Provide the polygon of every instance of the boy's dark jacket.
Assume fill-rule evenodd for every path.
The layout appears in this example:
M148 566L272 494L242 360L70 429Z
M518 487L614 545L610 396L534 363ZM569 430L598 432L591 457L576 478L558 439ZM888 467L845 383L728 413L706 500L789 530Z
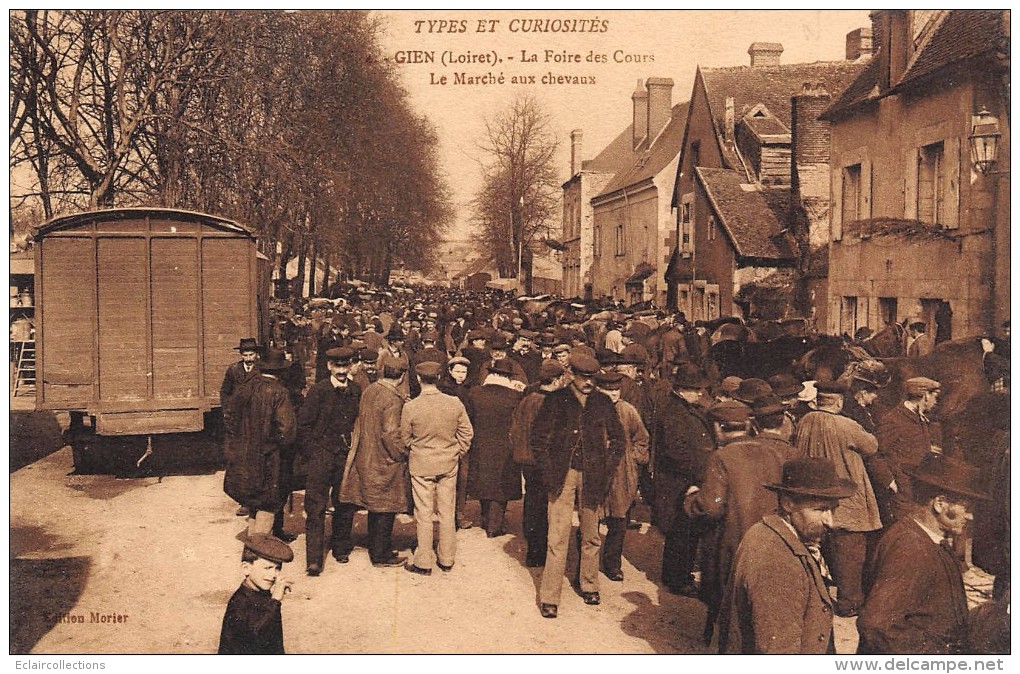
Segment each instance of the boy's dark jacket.
M271 597L269 593L241 585L229 600L223 620L218 654L284 654L281 605L280 601Z

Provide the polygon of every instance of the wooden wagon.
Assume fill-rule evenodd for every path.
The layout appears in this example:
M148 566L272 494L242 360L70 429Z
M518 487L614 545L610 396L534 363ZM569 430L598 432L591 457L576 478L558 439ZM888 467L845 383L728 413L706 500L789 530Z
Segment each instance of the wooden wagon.
M71 412L73 424L91 416L93 432L100 436L149 435L160 434L203 430L205 413L220 405L219 390L225 370L237 357L235 347L242 337L264 337L263 309L268 301L268 276L259 259L254 232L235 222L207 214L158 208L124 208L83 213L55 219L35 229L37 317L37 409Z

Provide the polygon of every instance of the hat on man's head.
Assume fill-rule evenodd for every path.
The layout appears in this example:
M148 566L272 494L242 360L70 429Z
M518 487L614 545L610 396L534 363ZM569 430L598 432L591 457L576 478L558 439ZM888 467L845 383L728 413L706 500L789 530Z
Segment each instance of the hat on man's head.
M556 345L553 349L553 353L556 354L564 352L570 352L572 347L567 344L561 343Z
M442 367L440 363L433 361L427 360L421 362L416 365L416 373L429 377L438 377Z
M335 364L349 364L355 356L355 350L349 347L340 347L336 348L332 348L326 351L326 358L331 362Z
M741 381L737 391L733 394L733 398L750 406L757 399L764 396L773 394L774 392L768 382L759 378L749 378Z
M595 375L595 382L597 387L606 390L619 390L622 386L623 374L613 371L608 372L600 372Z
M746 405L733 401L727 401L718 403L712 406L706 411L706 415L709 420L722 423L735 423L747 421L750 417L752 411Z
M503 358L492 362L488 369L490 373L502 375L508 377L512 376L514 372L513 364L509 358Z
M292 363L286 360L286 355L284 351L274 348L267 348L263 356L259 363L260 370L264 372L273 372L285 370L290 368Z
M783 464L781 482L777 484L762 484L767 489L796 496L813 497L823 499L843 499L853 495L856 489L854 481L838 478L832 461L819 457L790 459Z
M508 343L506 339L502 333L497 333L489 342L489 346L490 350L507 350L509 347Z
M437 341L439 336L437 331L433 330L429 330L424 332L421 336L422 341Z
M358 359L363 363L377 363L379 356L379 354L377 350L365 347L359 350L358 353Z
M602 348L604 349L596 349L596 358L602 367L613 366L619 362L618 354L611 350Z
M679 388L698 389L708 387L710 382L701 367L689 362L684 362L678 365L676 372L673 377L672 384L673 388Z
M755 401L751 407L751 415L755 417L762 417L777 414L784 412L786 408L783 404L781 399L775 394L770 396L764 396Z
M463 365L466 367L470 367L470 360L462 356L457 356L450 359L447 363L447 368L449 369L456 365Z
M981 473L980 469L962 460L931 452L928 452L917 467L903 469L915 482L920 482L940 490L944 490L950 496L954 495L972 499L987 500L992 498L982 486Z
M252 337L240 338L239 345L234 349L240 352L249 351L258 351L260 348L255 338Z
M406 336L404 332L396 322L394 322L387 333L386 338L389 341L398 341L405 340Z
M785 398L795 396L804 390L804 385L792 375L788 373L778 373L768 378L767 382L771 387L776 395Z
M582 352L576 351L571 353L569 361L570 368L573 373L584 376L593 376L600 371L600 366L597 359Z
M837 379L835 380L819 380L815 382L815 389L819 394L842 395L846 394L848 391L848 387L846 383L841 380Z
M473 329L468 332L467 337L467 341L471 342L477 340L482 340L486 339L486 335L481 330Z
M539 371L539 378L543 380L552 379L558 377L564 373L565 369L562 364L555 360L547 359L542 362Z
M259 557L277 563L287 563L292 561L294 557L293 551L289 545L274 536L267 534L253 534L245 537L244 542L245 548Z
M931 391L938 391L941 387L941 383L926 377L914 377L906 380L903 386L904 392L908 395L919 396Z
M539 335L538 342L541 346L547 346L551 347L556 345L557 341L555 335L551 333L543 333Z
M381 368L385 373L386 369L396 373L404 373L408 368L407 362L401 358L395 358L388 354L382 359Z
M518 330L518 337L530 340L534 340L538 337L538 333L534 331L526 329Z
M726 395L732 397L733 395L738 389L742 380L740 377L734 376L727 376L720 382L719 390Z

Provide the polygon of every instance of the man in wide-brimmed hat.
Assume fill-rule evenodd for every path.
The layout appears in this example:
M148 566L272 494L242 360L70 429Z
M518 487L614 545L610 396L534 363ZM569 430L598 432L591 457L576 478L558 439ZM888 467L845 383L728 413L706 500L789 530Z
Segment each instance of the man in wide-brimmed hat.
M858 652L868 654L888 653L947 654L960 653L967 628L968 606L962 579L961 563L952 550L952 539L961 535L972 516L974 504L989 498L980 483L980 470L961 460L938 454L929 454L917 467L905 469L912 482L912 508L885 531L878 543L865 574L867 595L857 622L860 639Z
M733 580L728 610L720 616L720 650L726 652L784 654L834 654L832 603L827 586L828 572L819 549L819 543L832 522L832 513L839 501L853 495L854 483L838 478L831 462L820 458L796 458L783 464L781 482L764 484L765 488L778 493L778 513L766 515L748 530L737 549L733 564Z
M221 405L225 405L229 397L244 383L258 376L259 372L258 362L258 356L260 349L256 339L252 337L241 338L235 350L239 351L241 359L230 365L225 373L220 392L220 399Z

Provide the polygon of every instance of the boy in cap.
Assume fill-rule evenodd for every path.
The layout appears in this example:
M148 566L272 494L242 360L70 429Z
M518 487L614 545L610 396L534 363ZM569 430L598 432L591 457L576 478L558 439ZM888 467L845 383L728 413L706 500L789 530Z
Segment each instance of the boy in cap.
M229 600L222 623L218 653L231 655L250 654L284 654L281 606L283 595L291 588L291 581L280 581L282 565L293 560L293 551L286 543L270 535L261 534L251 536L246 539L241 561L241 569L245 579Z

